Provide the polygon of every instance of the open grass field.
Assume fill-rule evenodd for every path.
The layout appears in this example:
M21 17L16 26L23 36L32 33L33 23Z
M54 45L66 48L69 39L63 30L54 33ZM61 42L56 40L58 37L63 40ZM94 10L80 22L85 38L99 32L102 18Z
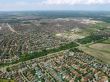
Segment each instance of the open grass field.
M88 46L80 46L79 48L86 52L88 54L95 57L96 58L104 62L105 63L110 64L110 44L96 43L97 44L93 44Z
M16 81L12 80L0 79L0 82L14 82Z
M100 51L110 53L110 44L98 43L94 44L89 46L89 47Z
M110 44L110 37L109 39L102 42L103 43Z

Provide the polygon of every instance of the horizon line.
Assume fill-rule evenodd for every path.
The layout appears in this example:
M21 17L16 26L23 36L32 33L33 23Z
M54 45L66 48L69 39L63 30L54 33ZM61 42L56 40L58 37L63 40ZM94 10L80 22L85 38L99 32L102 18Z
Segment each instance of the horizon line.
M33 11L31 12L35 11L33 12L38 11L83 11L81 12L86 11L90 12L88 11L92 12L90 11L95 12L100 12L105 11L110 12L110 10L0 10L0 12L21 12L26 11L24 12L29 11Z

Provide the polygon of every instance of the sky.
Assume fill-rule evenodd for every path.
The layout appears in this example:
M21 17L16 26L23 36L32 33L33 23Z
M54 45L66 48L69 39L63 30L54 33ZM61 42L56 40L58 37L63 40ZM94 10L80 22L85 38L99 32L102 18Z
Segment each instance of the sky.
M25 11L32 10L83 10L87 11L85 10L89 11L87 10L92 11L104 11L102 10L106 11L110 11L110 0L0 0L0 11L22 11L27 10Z

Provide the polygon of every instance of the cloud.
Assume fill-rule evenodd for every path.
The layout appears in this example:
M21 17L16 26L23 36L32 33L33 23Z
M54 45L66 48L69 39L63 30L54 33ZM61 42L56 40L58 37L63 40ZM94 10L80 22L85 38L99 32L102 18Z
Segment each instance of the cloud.
M43 10L50 9L66 9L64 8L68 9L71 8L72 9L76 9L74 8L79 9L77 8L82 9L81 5L82 6L83 5L86 9L86 6L92 6L96 7L96 5L101 5L100 9L101 7L102 9L102 4L103 6L110 5L110 0L34 0L30 1L26 0L28 1L24 0L20 1L22 0L16 1L18 0L11 2L3 2L5 3L1 2L0 3L0 10L38 10L42 9L40 10L45 9Z
M45 4L50 5L94 5L98 4L101 5L106 4L110 4L110 0L47 0L42 2Z
M26 10L38 7L42 7L43 4L42 3L34 2L28 2L20 1L16 1L16 2L2 3L0 3L0 10Z

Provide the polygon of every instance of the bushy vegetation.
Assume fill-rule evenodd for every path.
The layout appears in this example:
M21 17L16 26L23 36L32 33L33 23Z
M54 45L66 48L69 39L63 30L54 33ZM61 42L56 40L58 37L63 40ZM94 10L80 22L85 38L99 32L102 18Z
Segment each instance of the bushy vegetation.
M66 44L62 44L60 47L46 50L46 49L39 51L31 53L25 53L21 55L20 60L20 61L24 61L29 60L35 58L41 57L46 55L49 54L57 52L64 50L73 48L79 46L79 45L74 42L73 42Z
M84 51L77 49L79 48L73 48L68 51L75 52L82 52Z
M88 36L82 39L78 39L77 42L81 44L85 44L93 42L100 42L100 41L108 39L108 36L101 35L97 35L93 34L93 35Z

